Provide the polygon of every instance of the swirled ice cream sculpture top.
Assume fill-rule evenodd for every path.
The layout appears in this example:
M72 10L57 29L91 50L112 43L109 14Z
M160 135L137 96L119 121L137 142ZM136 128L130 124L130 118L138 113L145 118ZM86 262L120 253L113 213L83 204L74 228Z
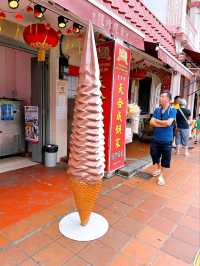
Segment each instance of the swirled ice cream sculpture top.
M103 113L100 86L101 86L100 79L100 73L95 42L93 28L91 22L90 22L86 33L80 69L79 82L75 102L75 106L72 127L72 132L70 144L70 152L68 173L74 178L88 182L93 182L101 180L104 174L105 161L104 154L104 141L103 118L102 111Z

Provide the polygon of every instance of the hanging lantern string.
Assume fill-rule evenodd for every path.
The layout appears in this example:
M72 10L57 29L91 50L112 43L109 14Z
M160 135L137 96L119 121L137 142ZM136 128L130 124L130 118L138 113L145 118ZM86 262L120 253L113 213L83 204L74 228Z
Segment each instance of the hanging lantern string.
M10 10L0 9L0 11L4 12L5 13L12 14L16 14L16 11L12 10ZM51 12L57 15L58 16L60 16L60 13L56 12L55 10L45 6L46 9ZM29 6L33 5L34 7L34 5L39 3L37 2L39 1L29 0L30 4L28 6ZM26 7L20 8L18 8L18 12L20 13L21 12L26 11L27 7L26 5ZM73 20L68 18L69 17L64 16L67 20L73 22ZM82 25L78 23L80 26ZM46 19L45 20L48 22ZM0 30L1 32L1 28Z

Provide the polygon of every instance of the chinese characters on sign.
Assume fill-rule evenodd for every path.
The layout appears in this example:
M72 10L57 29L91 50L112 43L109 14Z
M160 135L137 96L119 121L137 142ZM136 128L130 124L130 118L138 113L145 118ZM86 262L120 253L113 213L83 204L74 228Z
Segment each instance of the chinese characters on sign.
M112 103L112 113L111 132L110 155L111 159L110 164L110 170L111 172L124 166L125 141L126 116L127 108L128 93L129 77L130 53L129 49L120 45L116 43L115 46L115 53L114 76L113 90Z
M127 107L128 92L129 76L130 54L130 50L112 41L110 42L104 43L97 46L99 63L100 67L100 72L102 85L101 87L103 103L104 126L105 138L105 153L106 165L105 172L110 173L124 166L125 138L126 115Z

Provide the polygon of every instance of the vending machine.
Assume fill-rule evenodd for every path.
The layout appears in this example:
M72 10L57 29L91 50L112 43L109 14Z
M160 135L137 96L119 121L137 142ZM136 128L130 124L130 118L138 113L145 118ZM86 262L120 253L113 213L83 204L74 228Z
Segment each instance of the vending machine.
M24 129L24 119L22 102L18 100L14 100L8 99L2 98L4 99L0 99L0 157L17 154L26 152L25 151Z

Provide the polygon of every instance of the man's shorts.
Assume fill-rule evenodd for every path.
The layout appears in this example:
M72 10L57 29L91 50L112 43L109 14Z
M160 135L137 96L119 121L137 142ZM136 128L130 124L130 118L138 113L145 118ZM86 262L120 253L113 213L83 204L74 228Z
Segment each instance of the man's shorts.
M152 158L153 164L160 164L161 161L161 166L166 168L170 168L171 157L172 143L170 142L166 143L162 143L154 141L151 144L150 149L150 153Z
M188 146L189 139L189 135L190 133L189 129L179 129L176 135L176 145L179 145Z

